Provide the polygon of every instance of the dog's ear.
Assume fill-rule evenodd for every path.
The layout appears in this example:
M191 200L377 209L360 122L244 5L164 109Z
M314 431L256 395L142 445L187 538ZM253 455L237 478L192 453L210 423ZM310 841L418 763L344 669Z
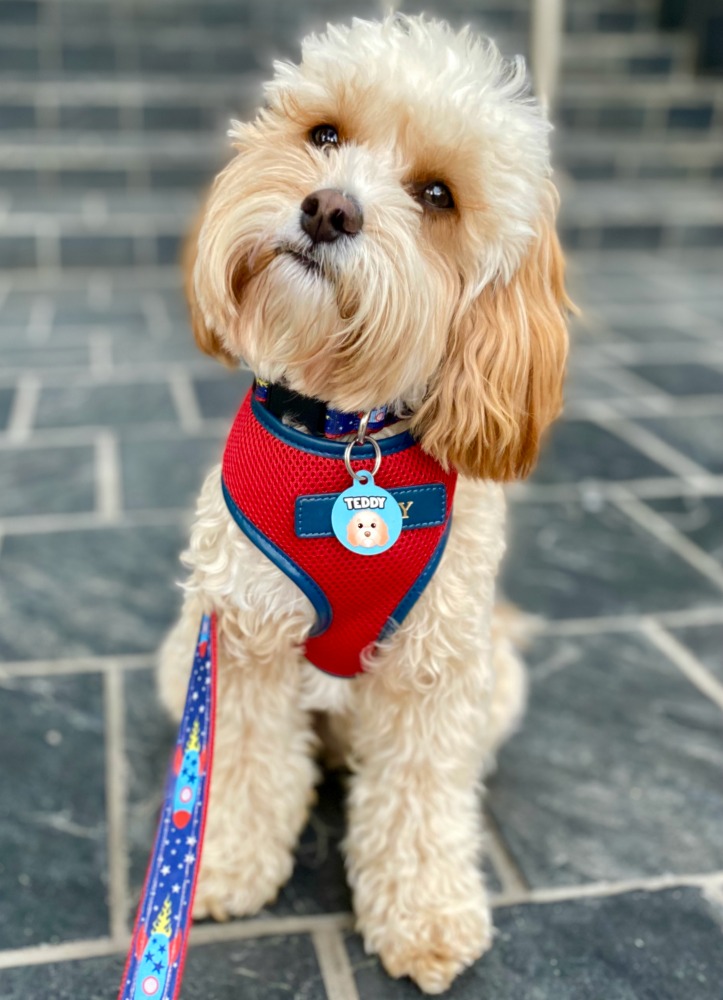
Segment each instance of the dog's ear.
M387 524L383 518L379 518L379 545L385 545L389 540L389 532Z
M356 546L358 545L358 535L356 525L356 521L353 516L348 523L347 530L347 540L351 545Z
M564 289L564 260L554 226L554 208L540 225L519 270L507 284L498 281L484 287L471 304L460 310L450 332L446 356L412 425L424 448L446 466L451 465L467 476L505 481L527 476L535 465L542 432L562 409L562 389L567 351L567 310L572 307Z
M202 211L198 216L184 243L182 254L182 267L185 291L193 335L200 350L230 367L237 367L238 361L223 345L217 333L210 328L205 321L197 299L195 282L196 278L195 267L198 250L198 240L204 216Z

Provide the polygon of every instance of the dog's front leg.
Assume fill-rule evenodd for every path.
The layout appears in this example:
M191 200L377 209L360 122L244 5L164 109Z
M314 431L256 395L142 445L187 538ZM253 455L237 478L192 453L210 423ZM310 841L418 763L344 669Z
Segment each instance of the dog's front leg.
M428 993L442 993L461 970L479 958L490 945L492 931L489 907L480 867L481 826L480 779L488 672L477 651L478 663L447 663L428 688L389 684L383 674L363 678L353 742L358 768L352 782L347 857L358 923L367 951L378 953L391 976L409 975Z
M260 624L252 635L242 627L241 614L231 606L218 610L218 669L216 734L207 825L194 914L196 918L208 916L220 920L253 913L274 899L292 871L294 847L311 805L315 772L313 757L314 742L308 714L299 708L300 655L290 642L280 637L278 625Z

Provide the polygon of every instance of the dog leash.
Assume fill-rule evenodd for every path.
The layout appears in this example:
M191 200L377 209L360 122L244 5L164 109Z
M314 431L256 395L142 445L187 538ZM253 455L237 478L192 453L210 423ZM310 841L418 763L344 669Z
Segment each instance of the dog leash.
M203 615L183 714L167 780L163 805L117 1000L175 1000L179 994L192 919L192 909L201 856L210 789L214 740L216 677L216 615Z

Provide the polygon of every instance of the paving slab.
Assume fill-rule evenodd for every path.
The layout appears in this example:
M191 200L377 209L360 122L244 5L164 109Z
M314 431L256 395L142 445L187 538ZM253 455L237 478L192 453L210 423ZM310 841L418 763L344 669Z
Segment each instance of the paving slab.
M611 898L560 902L539 906L514 906L494 912L498 933L491 951L456 981L445 996L452 1000L655 1000L717 1000L723 971L723 946L720 911L693 888L654 893L637 892ZM346 941L360 1000L417 1000L421 992L408 980L391 981L375 959L365 956L359 938L348 934Z

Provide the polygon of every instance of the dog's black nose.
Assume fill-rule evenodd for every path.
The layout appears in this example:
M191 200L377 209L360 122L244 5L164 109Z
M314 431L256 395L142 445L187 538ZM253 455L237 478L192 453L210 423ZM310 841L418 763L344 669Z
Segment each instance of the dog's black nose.
M337 189L321 189L307 196L301 204L301 226L314 243L331 242L343 235L354 236L360 231L363 225L363 216L361 208L357 201Z

